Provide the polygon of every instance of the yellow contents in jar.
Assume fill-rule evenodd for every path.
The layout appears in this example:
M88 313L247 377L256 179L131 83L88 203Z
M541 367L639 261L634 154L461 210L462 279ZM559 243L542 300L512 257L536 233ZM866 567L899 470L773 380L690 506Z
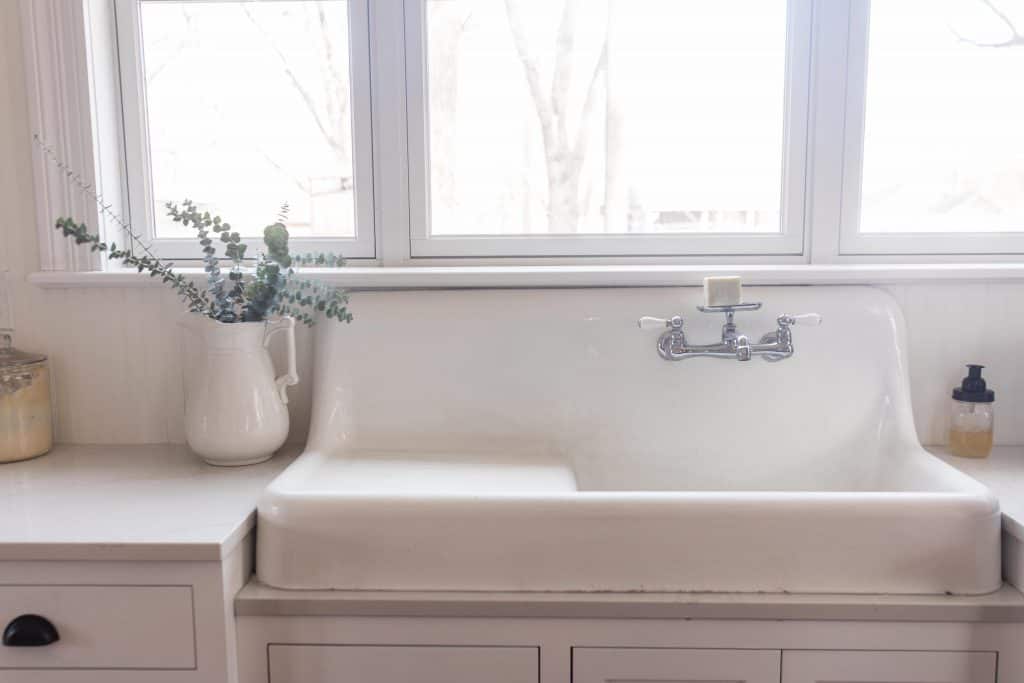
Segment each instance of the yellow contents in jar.
M975 431L966 431L953 428L950 432L950 449L955 456L974 458L983 458L989 455L993 446L993 430Z
M10 462L40 456L52 448L52 427L48 370L45 366L20 369L0 376L0 462Z

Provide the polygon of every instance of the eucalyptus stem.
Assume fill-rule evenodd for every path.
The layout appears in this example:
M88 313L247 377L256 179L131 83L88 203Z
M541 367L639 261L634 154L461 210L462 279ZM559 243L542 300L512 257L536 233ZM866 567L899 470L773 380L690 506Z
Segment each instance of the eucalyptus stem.
M126 250L118 249L115 243L108 244L101 241L98 235L90 234L85 224L77 224L71 219L61 218L56 221L56 228L66 236L75 240L76 244L89 244L91 251L105 253L110 259L119 260L140 272L148 272L151 277L158 277L176 291L188 305L190 312L209 314L211 306L208 296L182 275L174 272L172 268L154 257L147 256L136 256Z
M44 155L52 164L62 172L66 179L70 182L95 203L101 214L113 221L127 236L130 242L139 248L151 259L157 258L141 236L137 234L129 223L123 219L121 215L113 211L113 205L105 201L102 194L97 191L93 184L89 183L79 174L69 167L43 139L37 133L33 135L33 139Z
M293 265L336 267L344 264L344 258L335 254L311 254L292 256L289 249L289 234L286 224L289 208L287 204L282 205L276 221L263 229L263 239L266 251L258 256L253 273L247 273L243 268L247 246L230 224L200 208L195 201L185 199L180 206L169 201L165 206L168 216L174 221L195 230L206 277L206 288L202 289L156 256L142 238L82 176L69 168L37 134L33 139L49 160L65 175L66 179L95 202L100 212L119 226L142 254L102 241L98 235L90 233L86 224L62 217L56 221L55 228L68 238L127 266L161 279L184 300L190 312L198 313L224 323L264 321L270 315L290 315L306 325L313 325L318 314L342 322L350 322L353 318L347 307L349 302L346 292L325 284L297 278ZM224 245L224 256L232 263L225 279L216 245L217 240Z

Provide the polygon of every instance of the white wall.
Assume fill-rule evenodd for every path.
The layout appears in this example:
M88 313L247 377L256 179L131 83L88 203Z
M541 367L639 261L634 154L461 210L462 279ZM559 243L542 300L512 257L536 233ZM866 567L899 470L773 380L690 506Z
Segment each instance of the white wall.
M180 308L173 294L159 289L39 289L24 281L38 266L30 167L31 143L16 0L0 0L0 241L0 269L9 268L18 345L50 354L53 364L59 441L86 443L182 442L181 333L175 323ZM916 424L924 444L944 442L951 387L962 377L964 362L988 364L987 374L997 394L997 442L1024 445L1024 365L1018 361L1018 348L1024 337L1024 284L930 284L889 287L904 307L910 335L910 367ZM308 425L310 386L310 334L300 336L303 383L292 390L292 441L304 441ZM842 408L842 395L837 395L837 410Z

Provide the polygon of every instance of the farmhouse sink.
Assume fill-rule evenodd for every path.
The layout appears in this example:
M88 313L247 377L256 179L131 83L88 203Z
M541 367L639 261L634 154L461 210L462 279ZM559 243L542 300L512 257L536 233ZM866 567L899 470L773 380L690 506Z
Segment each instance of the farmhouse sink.
M638 317L683 315L690 338L714 338L721 321L695 312L699 291L678 289L366 293L357 295L358 323L319 326L313 425L307 451L268 487L259 505L257 572L263 583L283 588L538 591L679 591L981 594L1000 587L999 507L987 489L925 452L917 441L910 407L902 316L894 301L881 290L854 287L748 288L747 299L764 301L763 309L737 316L739 330L754 337L772 328L779 313L820 312L823 326L793 330L794 355L779 363L698 358L672 363L658 356L655 337L636 328Z

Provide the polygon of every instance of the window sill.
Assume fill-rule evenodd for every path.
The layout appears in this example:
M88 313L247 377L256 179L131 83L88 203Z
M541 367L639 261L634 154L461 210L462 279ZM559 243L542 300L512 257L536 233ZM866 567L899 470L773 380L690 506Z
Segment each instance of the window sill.
M748 285L802 285L891 284L911 282L998 281L1024 281L1024 263L1001 263L987 264L961 263L957 264L872 264L703 266L699 265L589 266L466 266L444 267L348 267L337 269L309 269L300 272L306 277L353 289L438 288L608 287L663 286L699 286L705 276L725 274L741 275ZM132 271L101 271L97 272L39 272L28 275L28 281L42 288L106 288L163 286L160 281ZM202 278L203 270L196 268L182 268L177 271L191 277Z

